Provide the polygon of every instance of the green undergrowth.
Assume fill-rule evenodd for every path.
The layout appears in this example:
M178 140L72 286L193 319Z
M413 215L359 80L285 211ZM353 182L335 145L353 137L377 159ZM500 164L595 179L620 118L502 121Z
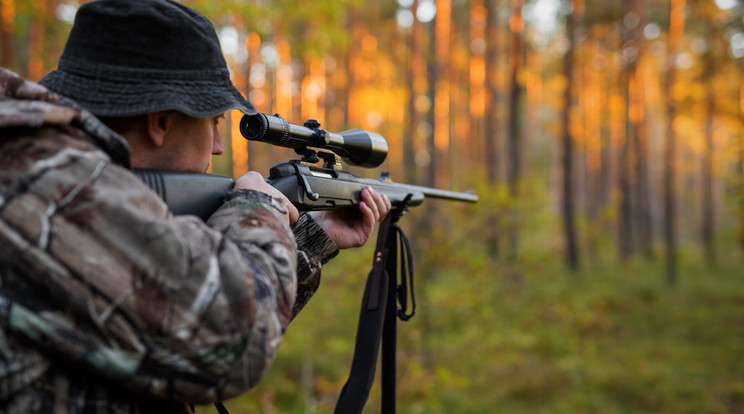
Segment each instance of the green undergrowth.
M583 257L581 270L571 273L562 262L560 237L556 237L557 221L534 214L522 231L520 255L513 260L491 258L479 236L478 222L469 222L466 209L447 213L448 221L422 232L420 214L404 218L416 248L416 317L398 325L397 408L402 413L744 413L744 277L742 253L733 241L720 243L717 265L706 265L697 249L684 245L680 253L678 283L672 287L665 283L663 258L635 258L620 265L610 239L597 232L593 259ZM325 267L321 289L291 325L274 363L261 385L244 396L226 403L230 413L332 413L335 401L347 377L351 359L361 296L372 259L372 246L345 252ZM379 413L379 383L373 388L364 413ZM200 407L199 412L214 412L214 408Z

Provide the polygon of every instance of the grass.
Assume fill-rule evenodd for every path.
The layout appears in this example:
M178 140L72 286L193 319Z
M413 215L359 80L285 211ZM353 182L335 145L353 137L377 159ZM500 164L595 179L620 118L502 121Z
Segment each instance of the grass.
M439 269L435 277L418 272L419 310L411 322L399 324L398 359L398 412L406 413L744 413L744 287L739 259L721 260L716 270L710 270L689 255L683 256L678 287L665 286L660 262L637 261L622 266L601 262L572 275L556 260L542 260L525 267L518 280L501 271L478 273L464 267ZM291 327L275 364L260 388L227 404L230 412L330 413L348 373L360 296L369 261L356 257L343 257L326 271L323 288ZM379 390L373 389L365 413L379 412Z
M522 229L521 254L515 263L493 262L476 236L482 223L467 218L483 214L464 210L447 211L447 220L425 234L407 229L416 247L416 276L417 314L410 322L398 324L397 407L399 413L516 413L744 413L744 277L742 253L732 240L719 242L719 260L715 267L706 266L697 249L687 246L680 253L678 283L674 288L665 285L663 259L635 259L619 265L610 239L597 232L593 260L584 259L580 272L568 272L560 257L560 228L550 214L532 214ZM225 404L231 413L330 413L348 374L361 296L372 255L371 245L360 250L344 252L324 269L322 288L290 327L276 361L259 387L249 393ZM379 386L373 388L364 413L379 413ZM403 220L418 230L415 216ZM214 408L200 407L199 412L214 412Z

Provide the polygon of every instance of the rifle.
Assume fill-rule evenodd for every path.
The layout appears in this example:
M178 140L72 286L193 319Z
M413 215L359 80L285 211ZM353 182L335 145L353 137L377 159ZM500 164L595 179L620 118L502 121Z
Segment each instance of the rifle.
M340 158L353 165L369 168L377 167L385 161L388 149L386 140L377 133L356 129L335 133L321 129L318 120L307 120L302 126L286 122L280 115L259 114L243 116L240 123L241 134L248 140L268 143L293 149L302 158L277 164L271 168L266 181L281 192L301 211L325 210L352 207L360 203L362 190L368 186L387 196L393 208L391 212L380 225L372 270L369 275L364 293L350 375L336 404L335 413L361 413L372 385L380 344L382 339L382 412L395 413L395 345L396 315L405 322L415 313L415 300L413 292L412 259L408 240L396 223L408 207L419 205L427 198L432 198L475 203L479 197L471 192L457 192L407 184L393 183L385 172L377 180L359 177L341 170ZM192 214L206 220L221 204L224 196L234 185L233 179L223 175L171 172L152 170L135 170L136 174L164 200L174 214ZM401 284L397 283L397 259L398 243L400 243L401 270ZM407 301L410 294L412 311L408 314ZM323 166L317 165L322 160Z
M240 122L240 132L246 139L291 148L303 158L273 165L265 181L282 192L300 211L327 210L355 206L361 202L361 190L368 186L387 196L394 209L400 208L406 199L406 207L419 205L427 198L432 198L473 203L478 201L478 196L470 192L457 192L428 187L392 182L388 173L382 173L378 179L362 178L340 169L339 156L351 164L369 168L377 167L385 160L388 148L385 139L377 133L356 129L336 133L332 133L319 128L317 121L308 119L303 126L291 124L280 117L259 113L255 115L245 115ZM135 170L136 175L161 196L175 215L190 214L206 220L221 204L222 198L234 186L234 180L228 176L213 174L185 173L155 170ZM316 165L321 159L325 162L322 167Z

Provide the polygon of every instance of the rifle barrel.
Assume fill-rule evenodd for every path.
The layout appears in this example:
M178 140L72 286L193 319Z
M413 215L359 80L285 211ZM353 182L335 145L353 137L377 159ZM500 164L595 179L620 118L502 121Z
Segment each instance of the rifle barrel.
M474 203L478 202L479 198L477 195L469 191L467 192L458 192L428 187L414 186L409 186L415 189L417 189L423 192L427 198L434 198L455 201L461 201Z
M420 192L427 198L434 198L453 201L461 201L475 203L479 201L479 196L471 192L458 192L430 187L421 186L368 179L363 181L372 186L386 187L387 186L396 187L396 191L403 192L407 191L414 192Z

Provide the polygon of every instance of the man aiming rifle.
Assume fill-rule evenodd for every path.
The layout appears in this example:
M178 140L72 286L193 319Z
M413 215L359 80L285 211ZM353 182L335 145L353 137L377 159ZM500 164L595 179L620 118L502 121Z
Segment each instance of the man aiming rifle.
M318 288L321 265L345 248L363 245L391 207L389 200L370 188L363 190L356 214L351 218L337 210L303 214L254 171L237 179L233 189L206 223L193 216L174 216L160 198L132 174L131 167L204 173L212 154L221 154L224 148L216 127L221 115L234 108L251 115L257 112L232 85L213 25L199 13L169 0L99 0L81 5L57 68L36 85L0 68L0 307L0 411L24 413L69 412L188 412L192 404L215 403L238 395L255 386L267 370L289 323Z

